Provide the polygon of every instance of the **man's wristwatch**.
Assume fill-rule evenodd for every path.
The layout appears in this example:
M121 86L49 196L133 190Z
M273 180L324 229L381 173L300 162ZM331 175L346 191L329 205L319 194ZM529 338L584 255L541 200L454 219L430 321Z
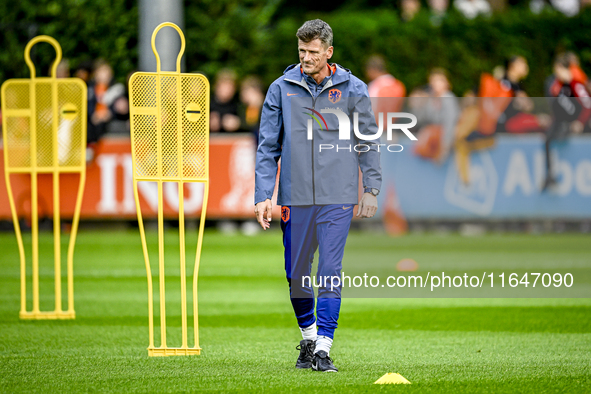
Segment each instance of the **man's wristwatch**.
M364 187L364 193L369 193L375 196L378 196L379 192L379 189L375 188Z

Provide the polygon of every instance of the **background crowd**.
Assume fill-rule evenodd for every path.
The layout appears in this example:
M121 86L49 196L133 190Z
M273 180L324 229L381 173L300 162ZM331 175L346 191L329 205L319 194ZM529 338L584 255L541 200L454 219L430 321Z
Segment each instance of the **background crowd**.
M584 70L591 68L591 52L588 48L591 19L590 0L384 0L338 1L329 5L310 2L256 1L246 4L233 0L223 0L215 7L202 2L185 4L185 33L188 43L185 56L189 71L205 72L212 83L210 128L212 133L251 133L256 139L260 114L266 88L288 64L296 62L295 41L293 33L303 20L318 16L328 21L335 32L335 61L369 82L370 96L394 98L386 101L392 108L410 110L418 115L421 141L414 153L436 163L444 163L455 150L459 168L467 168L470 151L491 147L498 133L540 133L545 136L547 153L554 141L573 135L591 132L586 98L590 87ZM22 58L23 44L37 34L56 35L70 59L61 62L58 72L60 77L73 76L82 78L89 86L88 130L89 160L93 159L93 146L107 133L129 134L129 108L126 81L137 66L137 3L131 0L115 2L100 0L84 5L68 0L64 4L42 0L27 8L27 2L16 4L0 16L1 43L5 49L0 56L0 79L28 76L27 68L15 59ZM540 105L542 97L571 97L576 107L576 116L568 115L557 100ZM42 48L33 52L34 63L48 66L54 54ZM496 101L476 100L480 97L499 97ZM486 113L483 106L492 107L497 113ZM468 183L468 171L464 170L463 179Z
M414 148L415 154L440 164L445 162L455 147L457 166L463 181L469 184L469 156L472 151L489 148L494 145L494 135L501 133L517 134L532 133L542 133L545 142L546 174L543 191L557 184L553 175L551 147L553 142L563 140L569 136L591 132L591 83L581 67L579 57L572 51L557 54L552 65L552 74L547 77L544 84L546 100L531 98L522 83L529 73L528 61L522 56L511 56L503 66L496 67L492 73L483 73L475 88L465 91L460 101L453 92L448 72L442 68L434 68L429 72L426 85L417 87L410 92L406 106L418 119L419 139ZM405 88L403 83L387 72L385 60L380 56L374 56L368 61L366 73L370 79L369 90L376 103L381 98L404 97ZM376 112L398 112L403 102L388 100L390 108L377 108Z

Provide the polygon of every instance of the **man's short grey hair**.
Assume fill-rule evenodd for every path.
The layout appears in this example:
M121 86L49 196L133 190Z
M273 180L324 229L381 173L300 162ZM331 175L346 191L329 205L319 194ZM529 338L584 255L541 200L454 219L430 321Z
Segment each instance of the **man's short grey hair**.
M306 43L308 43L316 39L320 39L325 48L332 46L333 38L333 33L331 28L324 20L316 19L305 22L298 30L296 34L297 38Z

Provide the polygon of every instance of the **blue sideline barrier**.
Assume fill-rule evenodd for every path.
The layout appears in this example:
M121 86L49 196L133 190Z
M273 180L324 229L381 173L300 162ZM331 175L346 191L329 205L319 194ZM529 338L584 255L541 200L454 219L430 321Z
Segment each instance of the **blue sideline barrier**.
M541 191L545 175L544 141L541 135L499 135L492 149L471 153L470 185L464 185L459 176L453 155L441 166L413 155L412 142L403 140L404 150L399 153L385 152L381 154L384 182L380 199L380 211L384 209L388 189L394 186L400 207L407 219L543 219L591 219L591 136L577 136L553 144L554 168L558 183L552 191Z

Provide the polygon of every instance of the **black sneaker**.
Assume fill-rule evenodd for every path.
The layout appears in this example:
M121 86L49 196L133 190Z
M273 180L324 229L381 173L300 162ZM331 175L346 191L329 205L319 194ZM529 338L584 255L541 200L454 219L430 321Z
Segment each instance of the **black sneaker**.
M295 348L300 351L300 353L296 363L296 368L303 369L312 368L312 360L314 355L315 345L315 341L311 340L301 340L299 345Z
M314 354L313 358L312 365L313 370L317 371L326 372L338 372L338 370L333 364L331 359L325 351L322 350Z

